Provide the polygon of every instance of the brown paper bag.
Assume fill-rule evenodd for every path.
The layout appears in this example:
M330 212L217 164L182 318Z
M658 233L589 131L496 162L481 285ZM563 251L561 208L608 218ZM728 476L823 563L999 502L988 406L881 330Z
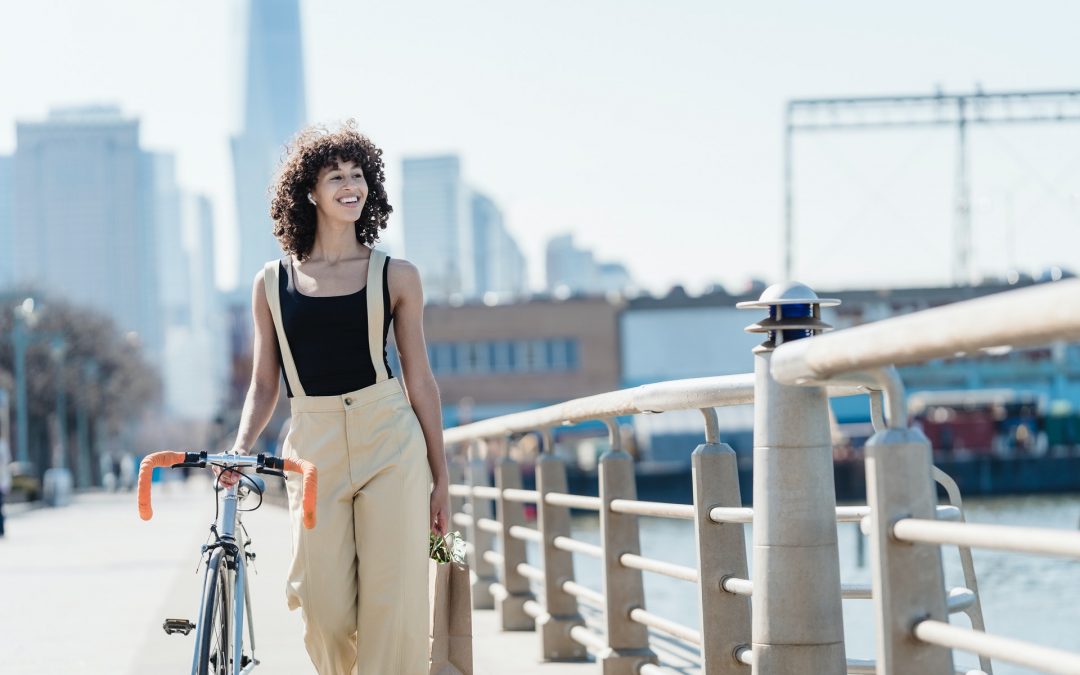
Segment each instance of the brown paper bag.
M429 601L430 605L429 628L429 675L473 675L472 649L471 592L470 576L467 564L453 562L440 564L431 559L429 563Z

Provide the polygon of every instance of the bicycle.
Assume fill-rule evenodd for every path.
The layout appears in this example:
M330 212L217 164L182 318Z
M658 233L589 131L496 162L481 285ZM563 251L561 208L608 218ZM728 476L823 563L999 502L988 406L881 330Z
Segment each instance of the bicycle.
M260 508L265 484L260 479L243 473L240 468L254 466L257 473L286 478L286 471L302 474L302 497L303 525L309 529L315 527L315 508L317 489L317 474L315 466L304 460L283 459L261 454L253 456L230 453L210 455L206 453L163 451L147 455L141 462L138 481L138 507L142 520L150 520L153 513L151 502L151 476L154 468L204 468L217 465L221 470L215 481L215 493L225 491L221 499L215 498L215 519L210 528L215 542L202 545L202 554L207 557L197 624L185 619L166 619L163 627L167 634L181 633L186 636L192 629L196 630L192 675L245 675L260 663L255 657L254 628L247 574L247 563L256 556L248 550L251 540L240 518L241 513ZM241 480L226 489L221 486L220 476L227 472L236 472ZM239 502L252 492L258 494L259 502L251 509L239 509ZM244 652L244 628L246 614L250 654ZM237 524L245 536L237 536Z

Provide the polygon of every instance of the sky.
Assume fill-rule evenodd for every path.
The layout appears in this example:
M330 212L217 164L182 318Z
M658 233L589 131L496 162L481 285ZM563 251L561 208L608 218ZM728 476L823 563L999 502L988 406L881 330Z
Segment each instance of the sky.
M921 93L1080 88L1079 4L1068 2L911 2L890 5L852 1L744 3L686 0L659 3L635 0L396 2L301 0L308 110L312 123L352 118L385 152L391 203L401 205L401 159L409 155L460 153L467 182L494 198L526 255L532 287L543 286L543 244L553 235L570 232L601 261L622 261L642 287L658 293L677 283L696 293L715 282L737 292L752 278L773 282L782 278L782 131L784 106L790 98ZM218 285L226 288L251 274L235 270L235 221L228 139L236 131L242 108L243 10L239 0L41 0L5 4L0 17L0 154L14 152L16 121L40 119L54 106L112 102L140 120L143 147L176 153L181 186L210 195L215 207ZM794 144L795 278L819 288L945 284L951 280L955 133L939 130L800 134ZM1030 273L1055 265L1080 271L1080 123L976 128L970 131L974 268L980 275L1001 276L1011 267ZM402 219L399 207L384 238L391 251L400 250Z

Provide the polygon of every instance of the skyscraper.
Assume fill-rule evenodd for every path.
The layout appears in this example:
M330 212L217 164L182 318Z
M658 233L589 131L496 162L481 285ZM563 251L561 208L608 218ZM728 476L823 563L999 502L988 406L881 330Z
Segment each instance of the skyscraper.
M282 157L285 145L306 121L302 42L298 0L253 0L248 4L243 129L232 141L232 145L239 239L238 282L242 290L266 261L282 256L281 249L272 234L272 222L270 218L268 189Z
M550 238L546 246L546 285L549 292L569 294L587 292L592 289L594 282L595 261L591 250L577 248L574 243L572 234L565 234Z
M476 288L476 296L493 297L500 300L513 298L523 295L526 289L526 271L524 258L516 242L506 228L502 212L491 198L475 190L471 197L471 224L473 228Z
M135 332L147 353L155 362L162 352L157 272L158 262L153 208L156 182L153 161L138 147L139 121L124 117L117 107L97 106L53 110L45 121L16 124L14 262L15 283L26 284L102 311L112 316L122 330Z
M13 283L14 273L14 160L12 156L0 155L0 289L6 288Z
M179 196L176 220L178 224L173 255L177 263L183 264L183 274L176 274L176 280L183 282L183 312L173 312L166 328L166 358L164 364L166 406L170 412L189 419L209 419L218 411L224 397L228 362L224 309L215 285L213 225L212 209L209 200L203 195L183 193Z
M474 248L475 240L471 223L469 191L462 182L460 160L456 155L408 158L403 163L404 188L403 193L404 241L405 255L420 271L426 298L432 301L444 301L455 296L465 298L472 297L476 291Z
M548 291L558 296L578 294L600 294L612 292L625 293L635 290L636 285L623 264L615 262L597 262L591 250L577 247L574 243L572 234L566 234L549 238L546 249L546 284Z

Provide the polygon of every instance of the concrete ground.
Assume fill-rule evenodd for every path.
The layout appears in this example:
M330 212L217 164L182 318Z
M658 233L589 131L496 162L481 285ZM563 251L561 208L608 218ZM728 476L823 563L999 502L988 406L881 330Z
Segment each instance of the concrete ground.
M154 484L154 518L146 523L138 518L134 493L88 493L78 495L70 507L19 510L7 521L8 535L0 540L0 672L13 675L185 673L190 669L195 634L166 636L161 626L165 617L195 620L201 586L199 546L206 540L215 507L208 481L196 476L187 483ZM256 551L257 574L251 576L259 667L253 672L265 675L315 675L302 643L301 613L287 611L283 586L289 555L288 523L284 509L270 504L243 517ZM551 673L598 673L599 667L595 664L538 664L538 636L534 633L499 633L493 611L479 611L474 614L476 675Z

